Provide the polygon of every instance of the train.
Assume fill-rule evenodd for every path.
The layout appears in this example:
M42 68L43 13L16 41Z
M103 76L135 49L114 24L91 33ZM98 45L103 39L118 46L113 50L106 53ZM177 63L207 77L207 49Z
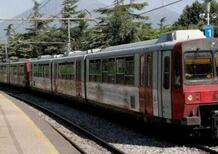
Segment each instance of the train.
M209 129L214 137L218 138L218 38L205 38L204 34L199 30L177 30L172 32L162 34L158 39L110 47L103 49L80 52L69 52L61 56L43 56L41 58L22 60L23 61L0 63L0 82L2 83L40 91L56 95L67 96L89 103L93 103L103 107L117 110L123 112L142 117L146 122L159 122L172 125L174 124L183 126L194 129Z

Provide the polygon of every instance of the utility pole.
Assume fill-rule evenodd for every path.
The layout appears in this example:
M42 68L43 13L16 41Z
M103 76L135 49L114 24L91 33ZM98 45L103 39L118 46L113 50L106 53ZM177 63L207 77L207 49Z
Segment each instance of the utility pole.
M71 22L72 21L68 20L68 52L72 51L71 50Z
M8 61L8 42L6 38L5 43L5 59L7 63Z
M68 18L54 17L32 17L30 18L0 18L0 21L52 21L56 20L61 21L67 21L68 23L68 37L67 52L70 52L72 48L71 47L71 21L82 21L80 20L89 21L96 21L96 19L94 18L88 17L82 18L72 17Z
M207 21L207 25L210 25L210 15L211 5L211 1L213 0L205 0L206 4L207 18L206 17Z

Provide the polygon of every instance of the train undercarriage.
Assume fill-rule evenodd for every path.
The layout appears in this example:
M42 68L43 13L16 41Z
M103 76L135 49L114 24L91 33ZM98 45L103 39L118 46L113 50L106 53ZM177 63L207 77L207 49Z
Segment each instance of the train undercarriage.
M200 105L199 108L200 125L200 130L204 130L204 131L206 130L208 136L209 134L212 139L218 140L218 104L214 104L212 105Z

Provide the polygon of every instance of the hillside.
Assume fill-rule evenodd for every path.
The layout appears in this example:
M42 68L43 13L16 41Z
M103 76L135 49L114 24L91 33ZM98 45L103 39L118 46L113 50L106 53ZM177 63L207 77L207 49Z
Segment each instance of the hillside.
M173 7L168 7L152 12L145 14L145 15L149 17L149 21L147 22L152 23L153 27L157 28L161 18L166 17L166 21L165 25L167 25L171 24L177 20L181 12L177 12L175 8L179 6L179 9L184 8L185 5L187 5L187 1L185 4L184 1L181 5L181 3L177 4L172 8ZM104 1L96 0L92 0L92 2L87 3L87 0L80 0L78 3L78 9L81 10L85 10L89 11L92 15L94 17L98 17L98 15L94 10L99 9L97 8L108 6L113 0ZM42 4L43 7L40 10L44 16L49 16L53 15L60 16L61 5L63 1L64 0L45 0ZM4 23L0 23L0 37L4 37L4 33L5 33L4 29L11 23L14 24L14 28L15 26L17 32L21 32L25 31L25 28L29 26L28 22L2 22ZM159 0L147 0L147 1L149 5L145 7L145 11L149 10L162 5L164 3ZM17 16L18 17L25 17L30 15L32 10L28 10L23 13ZM145 2L145 0L137 0L135 1ZM170 3L173 0L169 0ZM189 0L193 2L195 0Z

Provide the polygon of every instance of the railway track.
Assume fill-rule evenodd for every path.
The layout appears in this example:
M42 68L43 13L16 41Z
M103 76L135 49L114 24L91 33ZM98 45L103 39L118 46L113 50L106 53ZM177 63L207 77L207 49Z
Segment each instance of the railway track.
M15 94L7 92L9 93L6 93L10 96L22 101L29 104L34 107L42 111L48 115L49 115L65 123L66 125L82 134L91 140L92 140L101 146L109 151L109 152L117 154L124 154L126 153L122 151L99 137L85 129L74 123L68 119L54 112L47 108L41 106L33 102L21 97L22 96L18 96ZM73 146L82 154L87 154L87 152L86 152L78 146L77 145L77 144L73 142L67 137L62 133L51 125L51 126Z
M75 130L76 130L82 134L83 134L91 140L92 140L103 147L103 148L112 153L126 153L119 149L118 149L112 145L111 145L97 136L92 133L91 134L96 137L97 137L97 139L93 139L93 137L85 134L82 132L80 130L81 127L77 125L72 122L72 120L66 119L67 118L61 116L55 112L53 111L52 111L46 107L43 107L35 103L34 104L34 100L29 101L28 98L28 97L19 96L19 92L18 94L14 94L18 91L12 92L5 90L7 91L6 93L11 96L29 104L34 107L42 111L46 114L50 115L51 117L55 117L55 119L62 121L64 121L64 125L66 122L66 124L70 129L71 127ZM213 147L211 147L202 145L197 143L191 144L192 142L187 143L185 142L181 143L183 144L177 144L180 145L182 148L182 146L186 146L190 148L194 148L199 150L201 154L201 152L218 154L218 147L216 151ZM77 143L74 143L60 131L52 125L50 124L54 129L55 130L69 142L74 147L83 154L89 153L84 151L83 150ZM91 133L89 131L85 130L87 133ZM73 123L73 127L71 124ZM84 130L83 127L82 130ZM101 139L100 140L100 141L97 140ZM109 144L109 147L106 146L108 146ZM174 143L173 141L172 143ZM74 126L75 125L77 126ZM77 128L78 127L80 128ZM102 142L103 141L103 144Z
M213 154L218 154L218 150L213 149L209 147L201 145L195 145L192 147L194 147L208 153Z

